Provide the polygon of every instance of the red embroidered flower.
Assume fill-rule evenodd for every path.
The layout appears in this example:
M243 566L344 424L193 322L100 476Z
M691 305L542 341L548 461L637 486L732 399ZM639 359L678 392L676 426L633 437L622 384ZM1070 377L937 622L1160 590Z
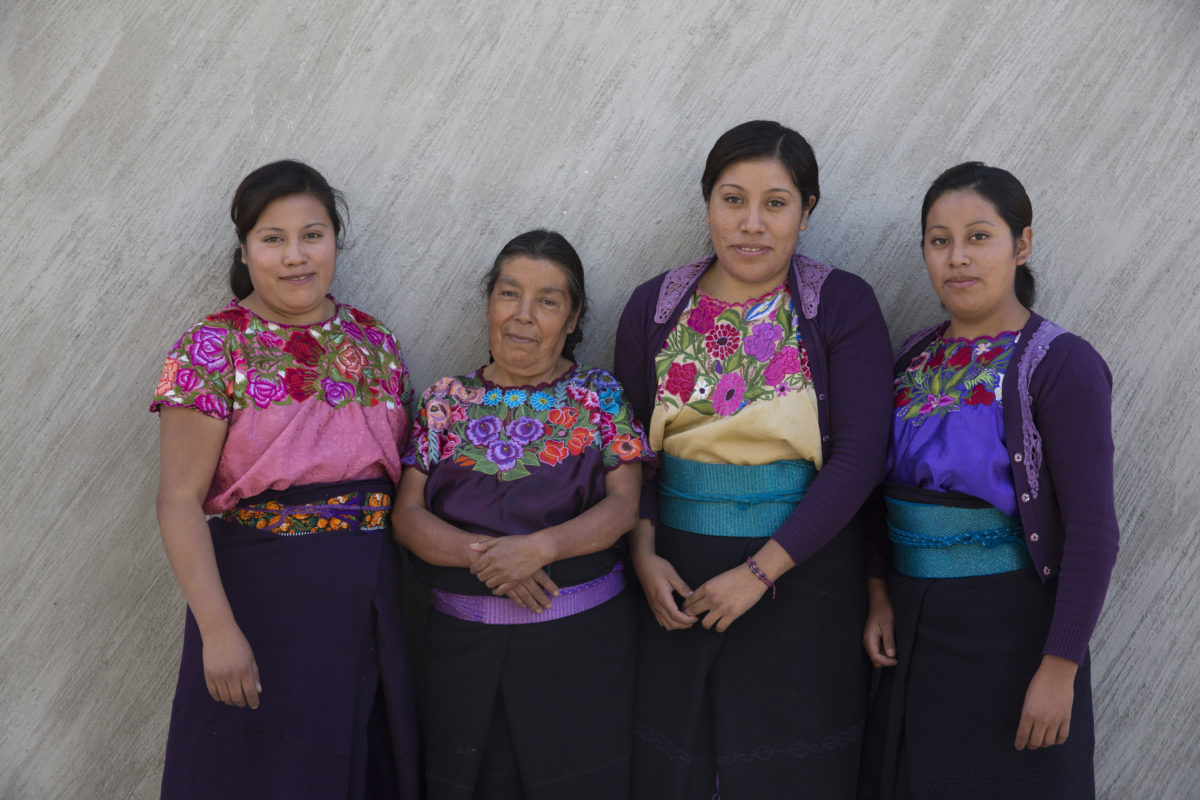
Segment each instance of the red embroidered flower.
M344 341L338 349L336 360L336 366L339 371L348 381L357 383L362 375L366 360L361 350L352 343Z
M669 366L665 387L666 391L679 397L682 402L686 403L690 398L694 389L697 376L697 365L691 362L686 363L673 363Z
M926 365L928 369L933 370L938 368L942 365L945 354L945 349L939 349L931 356Z
M976 363L983 365L990 364L997 357L1004 352L1005 347L1000 346L993 347L987 351L979 354L976 358Z
M737 349L741 341L741 335L734 326L728 323L723 322L717 324L705 337L705 348L712 357L719 360L724 360L733 354Z
M372 326L377 324L375 318L356 309L351 307L349 310L356 321L363 325Z
M630 434L619 434L614 437L611 449L618 458L623 461L631 461L636 459L642 454L642 444L639 438Z
M548 415L550 422L563 427L568 428L574 425L578 418L578 414L576 410L569 408L555 408L550 411Z
M295 400L300 401L314 395L314 388L318 379L318 373L312 370L293 368L289 368L285 370L284 385L289 396Z
M306 366L316 366L321 355L325 353L325 348L318 342L305 330L297 330L292 332L291 336L282 349L293 356L297 362Z
M582 454L593 441L593 434L590 430L580 427L573 430L567 443L567 447L570 453L574 455Z
M955 351L953 355L945 362L947 367L957 369L965 366L971 362L972 348L969 346L960 345Z
M551 466L555 466L568 456L569 452L567 447L558 441L550 440L538 454L538 459L543 463Z
M909 387L904 387L900 392L895 395L894 402L894 408L900 408L909 404L911 400L911 393Z
M968 395L964 398L964 402L970 405L991 405L995 399L995 394L986 388L985 384L977 384Z
M244 332L247 328L251 319L251 313L242 307L234 307L225 309L213 316L211 321L225 323L239 331Z

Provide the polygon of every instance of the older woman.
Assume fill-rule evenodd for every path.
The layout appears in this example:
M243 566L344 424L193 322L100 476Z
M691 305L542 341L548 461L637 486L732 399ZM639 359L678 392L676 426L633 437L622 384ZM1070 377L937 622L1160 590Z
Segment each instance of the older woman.
M863 280L793 252L819 198L816 158L803 136L775 122L756 121L737 126L717 139L700 180L715 254L660 275L635 289L617 329L616 370L663 466L644 497L631 553L647 600L639 638L633 797L664 800L712 796L715 785L724 800L773 797L848 797L854 794L866 705L867 665L856 643L865 613L862 534L854 515L880 475L885 454L889 347L886 329L873 293Z
M635 618L616 541L634 525L645 450L641 432L614 378L603 370L583 367L572 361L587 304L579 255L561 235L539 229L516 237L502 249L486 279L488 337L492 362L465 376L442 378L423 394L408 457L417 468L405 472L394 522L396 538L417 556L417 572L432 588L433 608L427 623L427 779L430 798L619 798L628 796Z
M924 258L931 283L950 319L909 339L895 363L895 406L885 488L886 516L872 526L871 612L862 639L873 662L885 670L872 714L861 796L895 798L1093 798L1092 717L1088 643L1104 600L1119 541L1114 505L1109 371L1090 344L1031 311L1034 283L1028 264L1032 247L1032 204L1018 180L1006 171L971 161L946 170L927 191L921 213Z
M162 792L164 798L268 797L341 798L417 796L416 745L399 599L399 555L385 533L408 426L406 368L390 332L375 319L328 296L343 228L340 196L311 166L284 160L254 170L239 185L230 209L237 236L230 281L236 300L188 329L170 351L151 409L160 413L161 458L158 515L165 550L188 604L183 652L167 747Z

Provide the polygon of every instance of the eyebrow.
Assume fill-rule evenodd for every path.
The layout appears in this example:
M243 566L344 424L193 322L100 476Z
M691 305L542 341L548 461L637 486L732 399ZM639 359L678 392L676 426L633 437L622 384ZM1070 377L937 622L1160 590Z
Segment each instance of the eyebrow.
M993 227L997 227L994 222L984 219L980 219L967 223L967 227L980 224L984 224ZM931 225L925 230L930 231L937 229L949 230L949 226L941 225Z
M284 228L280 227L262 226L255 229L255 232L274 231L284 231ZM327 223L319 221L312 221L302 226L302 228L321 227L328 227Z
M568 294L567 290L559 287L551 286L543 286L541 287L536 287L534 291L542 293L552 293L559 294L564 296ZM497 278L497 284L503 284L520 287L522 284L511 276L504 275Z
M720 185L718 188L722 189L727 188L733 188L745 192L745 188L737 184L728 182ZM772 187L767 190L767 192L782 192L790 195L794 194L791 190L784 187Z

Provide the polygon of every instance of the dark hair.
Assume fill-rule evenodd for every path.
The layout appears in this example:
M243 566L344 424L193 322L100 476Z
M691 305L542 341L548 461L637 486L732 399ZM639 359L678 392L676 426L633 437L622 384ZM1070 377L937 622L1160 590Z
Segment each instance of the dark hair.
M806 204L813 197L813 209L820 198L817 161L811 146L799 133L776 122L758 120L741 124L723 133L710 150L701 180L703 197L707 204L718 178L724 170L736 163L749 160L776 159L784 165L793 183L801 191L801 201Z
M349 219L345 201L341 193L333 188L318 171L304 163L292 160L282 160L267 164L249 173L238 186L231 204L230 215L235 227L239 245L244 245L247 237L266 207L272 202L284 197L301 194L313 196L324 206L332 223L338 250L343 246L343 217ZM239 301L250 295L254 289L247 266L242 262L241 246L235 247L229 276L231 289Z
M935 180L926 193L921 210L921 229L923 242L928 213L933 204L946 192L960 190L973 192L988 201L1007 225L1015 239L1020 237L1025 229L1032 225L1032 205L1023 185L1008 171L976 161L961 163L946 170ZM1036 295L1036 286L1033 272L1027 264L1017 265L1014 281L1014 290L1019 303L1031 309Z
M559 233L542 229L537 229L520 234L504 245L484 279L485 297L490 297L505 262L514 257L525 257L553 262L564 269L573 313L577 313L575 328L566 338L561 355L573 360L575 347L583 340L582 323L587 310L587 302L583 266L580 258L568 240Z

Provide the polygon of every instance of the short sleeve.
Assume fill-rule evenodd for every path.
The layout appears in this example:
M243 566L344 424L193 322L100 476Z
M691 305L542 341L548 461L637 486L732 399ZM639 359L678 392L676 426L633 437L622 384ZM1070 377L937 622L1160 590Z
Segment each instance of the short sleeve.
M228 328L211 324L209 319L190 328L169 352L149 410L156 413L164 406L193 408L213 418L228 421L231 417L234 359L233 332Z
M655 455L650 447L641 423L637 420L620 384L611 373L598 369L593 371L591 383L599 403L597 427L601 435L603 462L606 468L612 469L624 463L635 461L655 461Z

